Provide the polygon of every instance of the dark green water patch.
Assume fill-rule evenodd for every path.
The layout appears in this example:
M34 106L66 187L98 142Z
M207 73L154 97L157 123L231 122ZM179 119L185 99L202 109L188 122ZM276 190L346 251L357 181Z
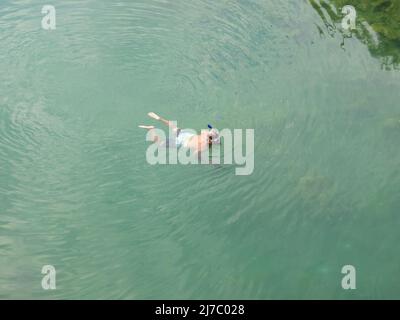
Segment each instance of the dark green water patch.
M318 1L310 0L310 3L320 16L325 26L325 31L333 37L338 31L342 34L344 38L354 35L367 46L372 56L380 59L382 68L387 70L398 69L400 61L400 2L388 0L372 0L368 1L360 0L334 0L330 1L324 0ZM356 28L351 34L341 29L341 22L344 16L341 12L342 8L347 5L352 5L357 11ZM324 30L317 26L320 33Z

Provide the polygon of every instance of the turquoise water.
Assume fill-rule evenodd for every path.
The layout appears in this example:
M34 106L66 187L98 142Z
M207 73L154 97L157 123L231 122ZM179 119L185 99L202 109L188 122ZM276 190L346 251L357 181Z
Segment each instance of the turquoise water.
M381 58L371 55L367 45L355 37L344 39L340 31L329 32L317 11L306 1L164 1L160 0L122 1L89 0L52 1L57 13L57 30L46 31L41 28L41 1L6 1L0 4L0 298L71 299L294 299L361 299L400 298L399 212L400 160L400 110L399 106L400 74L397 68L383 68ZM255 169L251 176L235 176L235 166L148 165L145 155L148 144L140 124L156 124L145 115L149 110L176 121L181 126L200 130L210 123L219 128L255 128ZM357 269L357 290L342 290L341 267L350 264ZM49 264L57 269L57 290L42 290L42 266Z

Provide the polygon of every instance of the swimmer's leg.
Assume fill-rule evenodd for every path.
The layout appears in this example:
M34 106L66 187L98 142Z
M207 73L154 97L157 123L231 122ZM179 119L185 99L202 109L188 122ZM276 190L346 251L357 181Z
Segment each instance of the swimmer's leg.
M156 128L153 126L139 125L139 129L140 128L146 129L150 131L150 136L153 142L159 142L160 140L159 135L158 137L155 133L155 130L152 130Z
M174 132L177 132L179 128L174 124L170 121L166 120L167 119L162 118L153 112L149 112L148 115L150 117L154 119L162 122L166 125L172 128Z

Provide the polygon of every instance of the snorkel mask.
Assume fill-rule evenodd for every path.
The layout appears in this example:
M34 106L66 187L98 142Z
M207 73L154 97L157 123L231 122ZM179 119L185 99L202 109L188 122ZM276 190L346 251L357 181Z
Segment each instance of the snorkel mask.
M209 135L211 142L211 144L220 144L220 136L218 130L214 128L209 124L208 125L209 130L210 128Z

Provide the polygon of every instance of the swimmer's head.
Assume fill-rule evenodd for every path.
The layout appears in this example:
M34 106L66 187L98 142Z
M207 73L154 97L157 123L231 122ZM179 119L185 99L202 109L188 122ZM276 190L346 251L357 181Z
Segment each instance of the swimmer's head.
M209 142L210 146L212 144L220 144L220 136L218 130L214 128L210 125L208 125L209 130L210 129L208 133Z

